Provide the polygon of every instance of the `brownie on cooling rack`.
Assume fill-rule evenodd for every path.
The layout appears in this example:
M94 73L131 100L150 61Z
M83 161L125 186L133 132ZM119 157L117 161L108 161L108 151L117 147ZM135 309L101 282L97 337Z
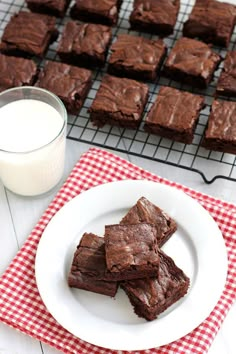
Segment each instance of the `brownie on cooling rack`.
M100 24L85 23L81 24L75 21L69 21L65 26L62 35L61 39L58 46L57 52L62 61L72 64L85 67L104 66L108 49L112 36L111 28Z
M112 53L109 60L108 71L111 74L123 77L127 77L135 79L155 81L162 65L167 49L163 40L154 40L127 34L122 34L118 36L116 41L112 44L111 49Z
M149 90L148 85L131 79L117 77L109 75L105 75L102 80L100 86L92 103L89 109L90 115L90 119L95 126L101 127L105 125L105 124L116 125L123 127L133 128L137 128L140 124L146 103L147 103Z
M201 145L206 148L212 150L234 154L236 154L236 102L228 101L224 101L214 100L214 101L211 107L211 112L209 117L208 122Z
M34 56L43 57L47 50L50 44L57 39L58 34L58 30L56 28L56 17L24 11L20 11L20 12L12 16L6 26L4 30L0 45L0 51L5 54L26 57L30 57Z
M201 88L206 88L212 80L214 73L221 61L221 57L215 52L206 44L200 41L190 38L182 37L177 40L166 61L164 65L163 73L167 76L174 80L189 84Z
M213 0L196 0L195 4L190 15L188 19L184 24L183 31L183 35L185 36L194 38L195 37L200 39L208 43L212 43L221 46L228 47L229 45L236 21L236 6L233 5L226 2L222 2Z
M0 92L10 88L21 86L30 85L30 86L34 84L37 78L38 74L38 70L37 66L33 60L17 57L9 56L3 55L5 54L0 54L0 73L1 71L0 80Z
M64 103L68 113L73 114L78 114L84 102L91 87L92 83L92 72L87 69L78 67L63 63L57 62L47 61L44 67L41 71L38 79L36 83L37 86L48 90L52 92L58 96Z
M162 36L167 36L173 33L174 27L176 23L177 18L180 6L180 0L134 0L133 9L129 18L131 29L134 30L152 33Z
M154 134L187 144L191 144L194 137L194 133L199 117L200 112L204 105L204 97L199 95L193 94L189 92L179 90L169 87L164 86L160 88L157 98L151 107L146 117L144 128L147 131Z
M227 96L231 96L236 97L236 51L231 51L227 52L226 57L224 61L224 66L220 75L217 85L216 92L218 95Z
M107 271L106 265L105 254L105 250L104 239L92 233L84 233L78 246L74 254L71 267L69 272L68 279L68 283L70 287L82 289L93 292L98 293L109 296L114 297L117 291L118 285L117 281L111 281L105 280Z
M157 230L157 241L159 248L163 245L177 229L177 225L175 221L161 209L146 198L142 196L137 202L128 212L121 220L120 224L132 224L145 222L147 223L154 224Z
M71 17L74 19L86 22L100 23L109 26L113 26L117 24L119 11L123 0L76 0L75 4L72 7L70 13Z
M118 224L105 226L105 235L104 233L105 249L106 263L108 271L112 274L114 280L118 281L123 280L142 278L154 276L158 273L159 267L159 248L157 244L157 231L154 225L146 223L139 223L137 224L130 224L126 225Z
M64 16L71 1L72 0L26 0L27 7L33 12L41 13L51 15L58 17L64 17Z
M121 286L128 296L130 301L134 308L134 312L140 317L144 318L149 321L156 319L158 315L182 298L187 292L190 284L190 280L181 269L177 266L173 260L162 251L159 251L160 261L159 272L156 277L132 280L121 282Z

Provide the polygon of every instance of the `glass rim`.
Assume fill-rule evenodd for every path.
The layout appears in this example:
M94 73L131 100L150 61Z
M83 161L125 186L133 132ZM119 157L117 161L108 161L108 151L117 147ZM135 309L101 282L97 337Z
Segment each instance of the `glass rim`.
M43 149L51 144L63 133L64 129L66 129L67 121L67 111L64 104L60 98L52 92L42 88L33 86L18 86L20 87L16 87L5 90L1 92L0 93L0 98L6 94L16 91L22 91L31 89L31 90L44 93L45 94L52 97L59 105L62 109L62 114L60 114L63 120L63 124L61 128L55 137L47 143L37 148L31 150L23 151L13 151L7 150L0 148L0 152L6 153L9 154L15 154L20 155L29 154L40 150ZM36 98L36 100L41 101L41 100ZM8 104L12 102L7 103ZM14 102L16 101L11 101Z

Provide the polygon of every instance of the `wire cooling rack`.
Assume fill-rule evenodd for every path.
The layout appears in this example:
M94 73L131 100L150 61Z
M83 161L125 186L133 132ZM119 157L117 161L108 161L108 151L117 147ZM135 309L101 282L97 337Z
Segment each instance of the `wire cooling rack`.
M148 110L155 99L161 86L165 85L188 91L205 96L206 107L201 113L192 144L185 144L169 140L155 135L149 134L143 130L143 122L137 130L114 127L106 125L102 128L93 127L89 119L88 110L95 96L100 84L102 78L107 68L107 63L103 68L93 72L93 85L81 110L78 116L69 115L68 120L68 125L67 138L81 142L92 144L101 147L107 148L152 160L153 163L160 162L185 169L193 171L201 175L202 179L207 183L211 183L220 178L236 181L236 155L206 150L200 144L205 129L214 95L217 81L222 68L222 62L215 74L214 80L206 90L200 90L165 78L161 74L155 84L148 83L150 91L149 100L145 110L143 121ZM174 33L170 36L164 39L169 51L173 46L176 40L182 36L183 24L187 19L195 0L181 0L181 5ZM1 37L7 23L12 15L20 10L26 10L27 6L24 0L0 0L0 35ZM137 35L137 32L129 31L129 16L132 10L133 0L124 0L119 15L119 20L117 26L113 28L113 41L119 33L132 33ZM50 47L44 59L38 63L42 68L46 60L52 60L59 61L56 52L58 40L50 46ZM59 31L61 34L65 24L70 18L69 13L70 7L75 3L72 1L65 17L57 22ZM212 48L224 58L227 50L218 47ZM236 37L236 31L231 39L229 50L235 49ZM148 38L154 38L156 37L143 33L138 34Z

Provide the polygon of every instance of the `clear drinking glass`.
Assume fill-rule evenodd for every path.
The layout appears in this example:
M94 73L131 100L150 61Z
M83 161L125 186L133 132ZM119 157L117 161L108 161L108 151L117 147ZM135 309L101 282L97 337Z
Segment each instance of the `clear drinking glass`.
M62 102L57 96L50 92L40 88L28 86L24 86L6 90L0 94L0 177L5 187L15 193L26 196L33 196L42 194L47 192L57 185L62 177L64 169L66 138L67 114L66 110Z

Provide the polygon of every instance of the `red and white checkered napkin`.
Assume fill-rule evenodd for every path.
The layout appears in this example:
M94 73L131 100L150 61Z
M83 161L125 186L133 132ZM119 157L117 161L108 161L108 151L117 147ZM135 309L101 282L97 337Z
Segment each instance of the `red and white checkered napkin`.
M154 353L158 354L189 353L206 353L209 348L227 313L236 298L236 206L208 196L156 176L132 164L121 158L110 153L96 148L92 148L82 156L72 171L66 182L45 212L0 280L0 320L9 325L68 354L87 353L87 354L118 353L111 350L97 347L75 337L60 326L48 312L40 298L35 280L34 265L38 242L45 228L50 220L63 205L80 193L96 185L108 182L127 179L146 179L173 186L183 191L200 202L205 209L212 215L222 232L228 250L229 264L227 282L221 297L215 308L206 320L196 329L184 337L170 344L158 348L134 353Z

